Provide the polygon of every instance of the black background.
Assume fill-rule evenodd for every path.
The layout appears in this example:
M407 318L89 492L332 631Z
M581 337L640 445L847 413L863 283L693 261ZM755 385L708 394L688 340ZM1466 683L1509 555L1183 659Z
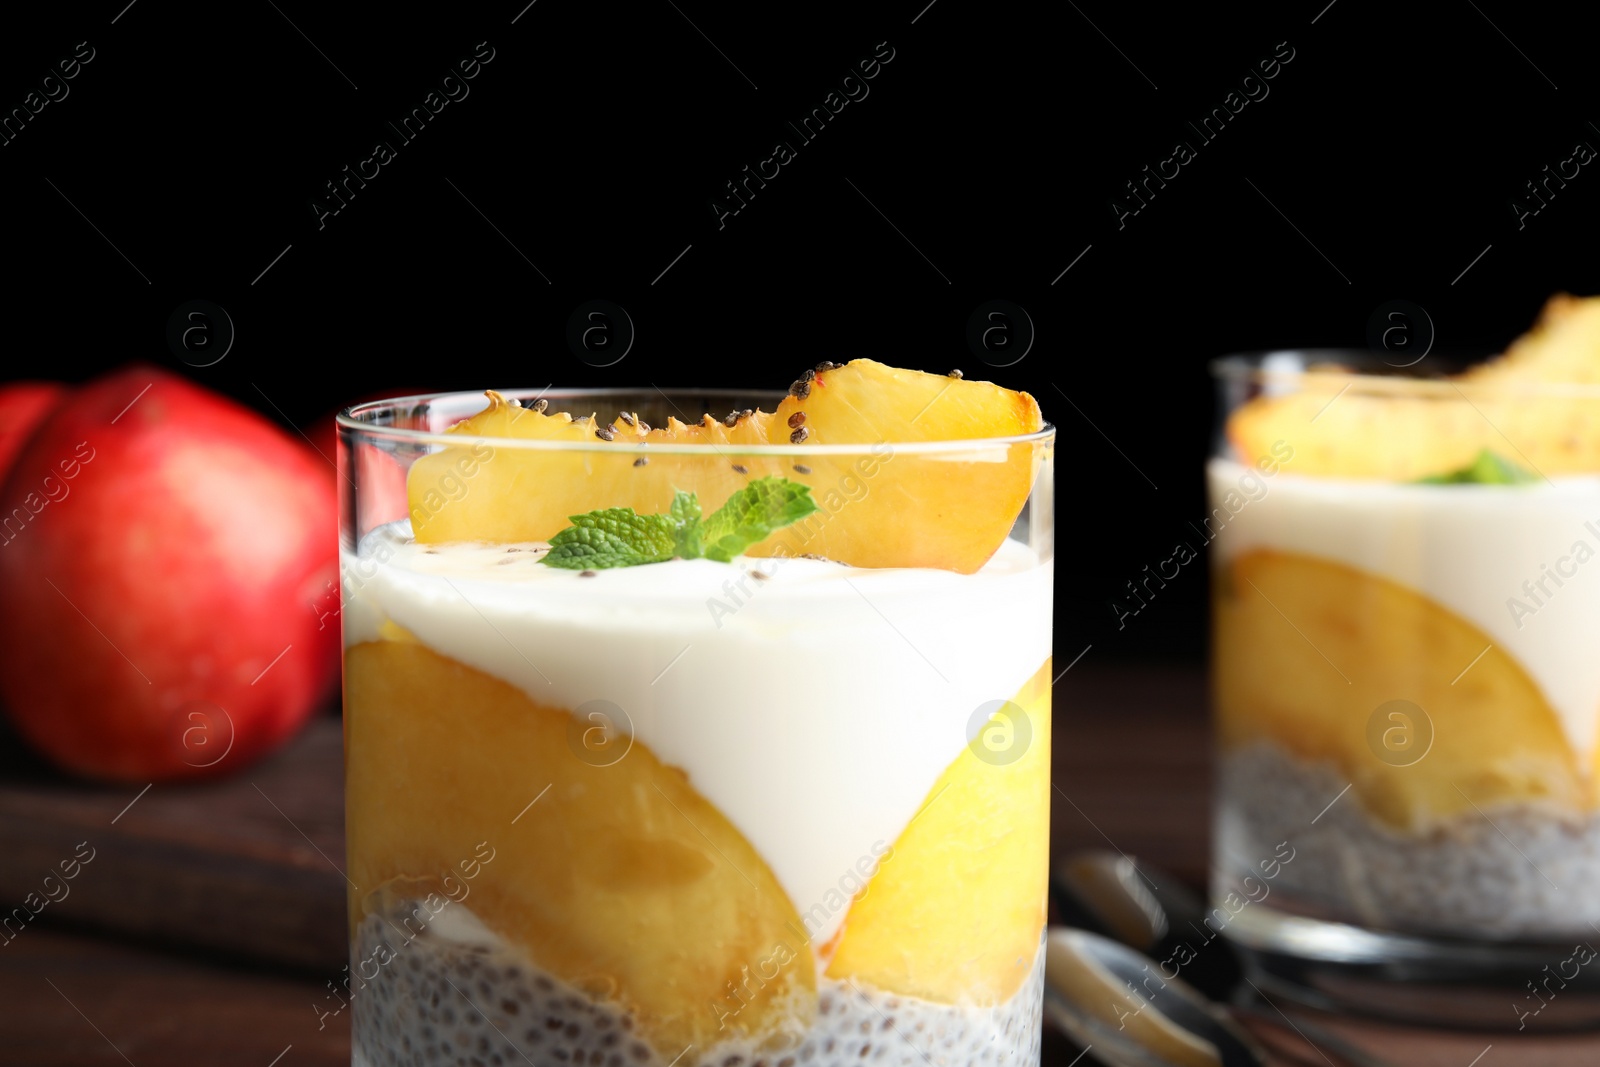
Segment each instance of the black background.
M893 3L715 4L700 0L599 4L562 0L428 6L96 0L8 18L0 43L0 112L8 113L84 40L95 58L0 151L6 373L80 381L134 358L180 371L301 429L359 395L392 390L607 384L785 386L806 365L861 356L939 372L953 367L1032 392L1061 431L1057 656L1194 658L1204 651L1205 577L1190 568L1120 631L1108 600L1204 515L1200 476L1214 413L1206 361L1225 352L1287 346L1365 346L1369 315L1386 300L1407 299L1428 310L1441 352L1490 352L1526 327L1551 291L1596 291L1595 226L1600 180L1586 167L1520 227L1512 198L1582 141L1600 146L1591 43L1562 8L1489 0L1398 6L1369 0L1247 5ZM720 228L710 204L747 164L753 167L881 41L895 56L814 141ZM1038 334L1025 359L1008 369L986 368L966 345L968 315L991 298L1025 307ZM593 369L568 351L567 316L590 298L625 307L638 338L620 364ZM225 307L237 332L230 352L212 367L186 367L165 340L169 316L195 298ZM409 145L384 125L415 108L482 41L495 57ZM1264 58L1294 56L1209 145L1184 125L1210 111ZM396 158L320 227L311 202L383 139L397 145ZM1197 157L1120 227L1111 201L1184 138Z

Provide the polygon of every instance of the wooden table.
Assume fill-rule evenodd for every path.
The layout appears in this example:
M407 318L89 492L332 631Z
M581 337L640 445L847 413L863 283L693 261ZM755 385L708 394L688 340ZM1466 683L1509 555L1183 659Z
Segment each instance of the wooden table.
M137 790L92 788L61 782L12 757L0 769L0 905L9 910L56 859L64 841L80 832L98 851L72 891L0 948L0 1066L65 1067L132 1064L136 1067L331 1067L349 1064L349 1012L319 1020L329 981L338 978L342 917L342 845L337 781L339 735L337 719L321 719L285 753L224 783L196 788L158 787L119 814ZM1209 758L1202 673L1196 668L1099 667L1089 658L1056 684L1053 850L1113 847L1166 867L1197 888L1204 883L1207 859ZM1322 1022L1395 1064L1420 1067L1562 1067L1600 1062L1600 1037L1546 1034L1462 1033L1403 1029L1355 1020ZM1045 1067L1066 1067L1077 1051L1053 1035L1045 1044ZM1325 1063L1315 1049L1303 1048L1282 1063ZM298 962L265 965L262 955Z

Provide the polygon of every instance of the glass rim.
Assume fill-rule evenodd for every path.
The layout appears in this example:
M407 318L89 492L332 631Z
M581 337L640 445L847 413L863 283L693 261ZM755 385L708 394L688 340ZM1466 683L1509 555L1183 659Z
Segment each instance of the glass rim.
M347 406L336 415L336 426L359 434L412 444L451 446L474 444L538 451L578 453L622 453L703 455L709 445L684 442L663 444L626 442L533 440L375 425L355 418L360 414L445 400L476 398L482 403L483 391L457 390L380 399ZM714 446L720 454L788 457L869 454L886 443L895 454L944 454L978 451L1021 444L1044 444L1054 440L1057 427L1045 419L1039 430L1026 434L971 438L897 442L887 441L840 444L757 444L735 443ZM493 389L506 398L564 399L640 397L649 393L645 387L548 388ZM675 408L674 395L777 402L787 395L784 391L680 387L664 389L651 387ZM680 412L676 416L690 425L695 425Z
M1540 381L1479 381L1442 376L1463 371L1474 365L1463 360L1435 359L1428 374L1414 373L1426 355L1409 365L1391 364L1366 349L1305 347L1238 352L1212 359L1206 366L1213 381L1279 387L1312 381L1322 385L1336 381L1359 393L1382 396L1426 398L1509 397L1600 399L1600 383ZM1343 367L1316 368L1319 363L1339 364ZM1283 366L1267 366L1271 359L1283 360Z

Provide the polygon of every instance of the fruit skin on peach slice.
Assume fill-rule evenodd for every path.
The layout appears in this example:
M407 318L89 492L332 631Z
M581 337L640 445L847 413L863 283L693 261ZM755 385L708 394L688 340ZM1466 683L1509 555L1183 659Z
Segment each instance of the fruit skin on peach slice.
M935 567L966 573L978 570L1003 543L1029 495L1046 444L1030 441L938 454L896 453L896 444L1034 434L1044 424L1033 397L983 382L894 369L867 359L815 373L804 400L791 394L772 413L756 411L729 426L709 416L689 425L674 417L648 431L619 417L603 423L518 407L491 393L489 407L451 429L450 433L601 446L586 451L462 445L422 457L413 464L407 481L413 532L421 543L473 540L508 542L546 541L569 523L570 516L605 507L631 507L642 513L665 512L675 490L695 491L707 515L749 481L773 474L808 485L820 510L750 550L750 555L819 555L861 567ZM740 453L740 445L788 444L803 429L807 444L859 444L860 455L759 456ZM704 445L704 456L652 452L649 445Z
M1334 763L1368 811L1399 830L1419 831L1460 812L1511 802L1543 802L1571 811L1587 810L1588 786L1554 712L1519 664L1472 625L1428 599L1400 585L1344 565L1297 554L1258 549L1219 566L1215 580L1213 698L1220 742L1225 749L1270 739L1304 761ZM1413 702L1432 720L1433 747L1408 767L1388 764L1368 745L1368 721L1377 708L1393 699Z
M400 882L424 885L472 858L481 842L494 851L459 901L494 931L526 952L536 965L579 988L632 1009L640 1035L668 1062L692 1042L698 1049L736 1036L758 1041L780 1031L810 1024L816 1003L814 960L792 904L760 856L688 780L637 742L610 766L594 766L574 754L574 712L541 705L499 680L404 639L367 642L347 648L345 673L346 819L353 921L363 918L371 895ZM743 1007L729 996L729 983L745 988Z
M1020 757L1010 762L985 762L968 746L947 768L862 893L852 903L827 975L941 1003L1001 1004L1015 994L1031 972L1047 916L1051 663L1049 659L1011 700L1027 718L1031 737ZM1021 736L1018 724L991 719L991 728L1008 727L1013 744Z

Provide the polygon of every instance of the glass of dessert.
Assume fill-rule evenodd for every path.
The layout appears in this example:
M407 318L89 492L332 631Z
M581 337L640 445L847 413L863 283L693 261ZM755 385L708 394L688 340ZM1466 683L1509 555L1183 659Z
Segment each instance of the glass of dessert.
M1341 353L1278 353L1217 363L1223 417L1208 475L1211 510L1202 532L1213 556L1213 708L1219 747L1212 914L1201 939L1225 934L1285 990L1386 1014L1482 1026L1592 1025L1600 1021L1600 967L1586 967L1600 942L1600 748L1600 564L1588 565L1600 552L1600 301L1553 298L1535 329L1499 358L1455 374L1388 373L1382 362Z
M1027 393L860 360L808 370L784 395L708 390L511 391L408 398L354 407L340 418L346 779L354 1065L472 1064L619 1067L1034 1064L1038 1061L1049 794L1053 432Z

